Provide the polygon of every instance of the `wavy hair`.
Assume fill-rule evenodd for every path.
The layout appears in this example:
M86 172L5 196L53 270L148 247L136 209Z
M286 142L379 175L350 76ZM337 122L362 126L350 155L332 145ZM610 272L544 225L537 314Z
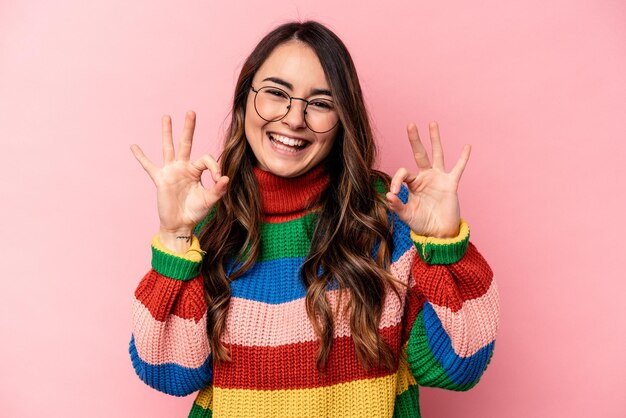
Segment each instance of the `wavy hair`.
M331 350L335 320L340 314L350 314L350 327L358 359L363 368L384 367L393 371L397 365L394 353L378 332L385 297L390 290L399 298L398 283L388 271L392 249L391 230L384 197L375 190L376 181L389 187L389 176L374 169L376 149L356 70L347 48L333 32L317 21L284 23L263 38L245 61L236 84L230 124L225 136L224 149L220 159L221 172L230 178L227 192L214 208L211 216L199 235L202 249L206 252L202 270L207 311L207 330L214 362L231 361L228 349L221 344L219 337L224 330L230 296L230 283L239 277L253 265L260 252L262 211L259 191L253 170L256 160L245 136L244 125L247 99L254 75L275 48L288 41L297 40L310 46L317 54L330 86L340 119L337 135L332 149L325 162L331 183L320 197L318 219L308 255L301 269L301 277L307 288L305 303L308 317L320 342L316 363L317 369L323 372ZM334 313L325 293L331 286L339 289L339 300ZM236 259L236 269L230 267ZM342 303L344 293L347 303Z

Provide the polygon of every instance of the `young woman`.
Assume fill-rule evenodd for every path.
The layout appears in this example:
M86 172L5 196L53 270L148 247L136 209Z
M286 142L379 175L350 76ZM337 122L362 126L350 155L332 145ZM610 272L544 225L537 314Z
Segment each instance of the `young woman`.
M392 178L372 168L376 151L355 68L346 47L334 33L317 22L283 24L263 38L245 62L236 85L231 120L219 164L209 154L190 162L195 115L188 111L177 153L173 144L170 117L163 117L163 167L156 167L135 144L131 150L157 186L160 232L152 239L153 265L135 291L134 326L129 350L138 376L153 388L179 397L199 391L191 410L191 417L419 417L418 384L466 391L478 382L492 355L498 321L498 297L491 270L469 239L469 227L460 217L457 187L470 153L468 145L452 170L446 173L437 124L431 122L432 165L412 123L407 128L419 174L401 168ZM215 183L211 188L201 184L201 174L208 169Z

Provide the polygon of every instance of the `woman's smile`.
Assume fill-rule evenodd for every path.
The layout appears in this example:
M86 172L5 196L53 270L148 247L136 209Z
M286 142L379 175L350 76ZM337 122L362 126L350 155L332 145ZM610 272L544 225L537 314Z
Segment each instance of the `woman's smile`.
M288 135L272 132L268 132L267 135L274 149L278 152L290 154L294 154L301 153L310 143L309 141L299 138L292 136L286 136Z

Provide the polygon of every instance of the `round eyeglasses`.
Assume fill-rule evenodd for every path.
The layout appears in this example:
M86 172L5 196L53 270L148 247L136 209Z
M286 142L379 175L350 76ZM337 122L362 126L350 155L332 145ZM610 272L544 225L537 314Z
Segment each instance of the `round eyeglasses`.
M301 98L293 97L283 90L279 88L270 86L265 86L257 90L253 87L250 89L255 93L254 104L255 110L260 117L266 121L273 122L282 120L288 113L291 108L293 100L299 100L305 102L304 111L304 119L307 126L311 131L318 133L324 133L333 129L339 123L339 117L333 101L321 98L315 98L308 100Z

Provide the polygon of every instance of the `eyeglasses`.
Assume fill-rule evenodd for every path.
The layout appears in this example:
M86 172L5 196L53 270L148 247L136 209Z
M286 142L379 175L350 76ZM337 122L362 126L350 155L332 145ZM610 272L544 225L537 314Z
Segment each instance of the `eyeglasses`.
M290 96L287 92L279 88L270 86L265 86L257 90L253 87L250 89L255 93L254 106L257 113L264 120L270 122L280 121L286 116L291 108L293 100L299 100L305 102L304 111L304 119L307 126L311 131L318 133L324 133L333 129L339 123L339 117L333 101L321 98L314 98L310 100Z

